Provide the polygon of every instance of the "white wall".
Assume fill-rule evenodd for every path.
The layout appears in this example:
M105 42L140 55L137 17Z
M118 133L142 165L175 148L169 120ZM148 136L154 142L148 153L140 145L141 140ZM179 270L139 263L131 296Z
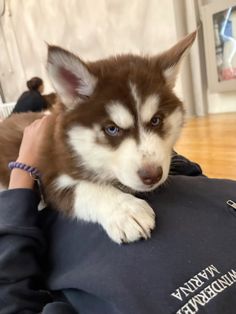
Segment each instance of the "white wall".
M146 1L140 0L69 0L65 1L57 0L12 0L7 2L7 7L5 13L0 19L1 26L0 31L0 49L1 53L0 64L0 78L7 101L14 101L25 88L25 81L33 76L39 76L43 78L46 84L46 92L51 92L51 86L45 68L45 64L47 51L45 41L51 44L56 44L74 52L87 60L94 60L98 58L102 58L115 53L123 53L127 52L155 54L173 45L176 41L176 37L173 5L172 0L150 0ZM181 86L178 80L177 91L181 96Z
M216 93L210 93L208 90L208 107L209 113L213 113L230 112L236 112L236 92Z

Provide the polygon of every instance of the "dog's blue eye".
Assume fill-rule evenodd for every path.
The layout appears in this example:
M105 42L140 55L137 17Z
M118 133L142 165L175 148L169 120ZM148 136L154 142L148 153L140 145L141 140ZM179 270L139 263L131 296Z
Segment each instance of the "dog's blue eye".
M154 127L159 126L161 122L161 117L159 116L154 116L151 120L151 125Z
M106 133L111 136L117 136L119 134L120 130L117 126L113 125L106 127L105 130Z

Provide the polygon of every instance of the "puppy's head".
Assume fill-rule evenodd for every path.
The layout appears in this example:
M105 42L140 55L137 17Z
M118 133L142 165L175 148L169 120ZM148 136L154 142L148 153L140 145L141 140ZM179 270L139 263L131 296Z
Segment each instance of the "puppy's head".
M181 60L192 44L196 36L196 31L183 39L169 50L157 56L145 57L130 55L119 56L108 59L90 63L86 63L74 55L58 47L49 47L48 60L48 71L53 84L62 101L68 109L64 117L64 124L67 141L74 153L74 158L78 157L78 163L82 164L83 168L94 174L94 179L100 181L116 181L136 191L150 191L165 181L168 175L172 149L179 135L183 122L184 110L181 101L175 96L173 89Z

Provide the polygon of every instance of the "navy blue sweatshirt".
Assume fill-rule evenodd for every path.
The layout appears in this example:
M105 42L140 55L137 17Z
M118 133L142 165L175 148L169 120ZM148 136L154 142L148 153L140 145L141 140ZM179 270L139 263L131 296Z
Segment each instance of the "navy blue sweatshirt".
M39 213L37 209L38 200L33 191L22 189L0 192L0 314L20 313L67 314L158 314L187 313L236 314L236 252L235 248L236 222L236 211L225 203L229 199L236 200L236 181L209 179L203 176L191 176L200 173L198 166L178 157L171 172L176 174L182 171L186 175L171 175L167 183L152 193L141 195L150 204L157 214L157 225L150 240L123 245L118 245L111 241L103 229L98 225L69 219L48 208Z

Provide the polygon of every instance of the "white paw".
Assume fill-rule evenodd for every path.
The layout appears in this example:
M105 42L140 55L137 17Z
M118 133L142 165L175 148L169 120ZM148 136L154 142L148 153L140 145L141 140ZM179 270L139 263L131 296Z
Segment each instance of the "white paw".
M126 243L136 241L141 238L148 239L151 235L151 230L153 230L155 226L155 214L152 208L143 200L137 198L131 195L127 195L127 196L121 203L117 204L117 206L111 213L110 217L106 217L105 222L103 226L110 237L114 241L120 244L126 242Z

